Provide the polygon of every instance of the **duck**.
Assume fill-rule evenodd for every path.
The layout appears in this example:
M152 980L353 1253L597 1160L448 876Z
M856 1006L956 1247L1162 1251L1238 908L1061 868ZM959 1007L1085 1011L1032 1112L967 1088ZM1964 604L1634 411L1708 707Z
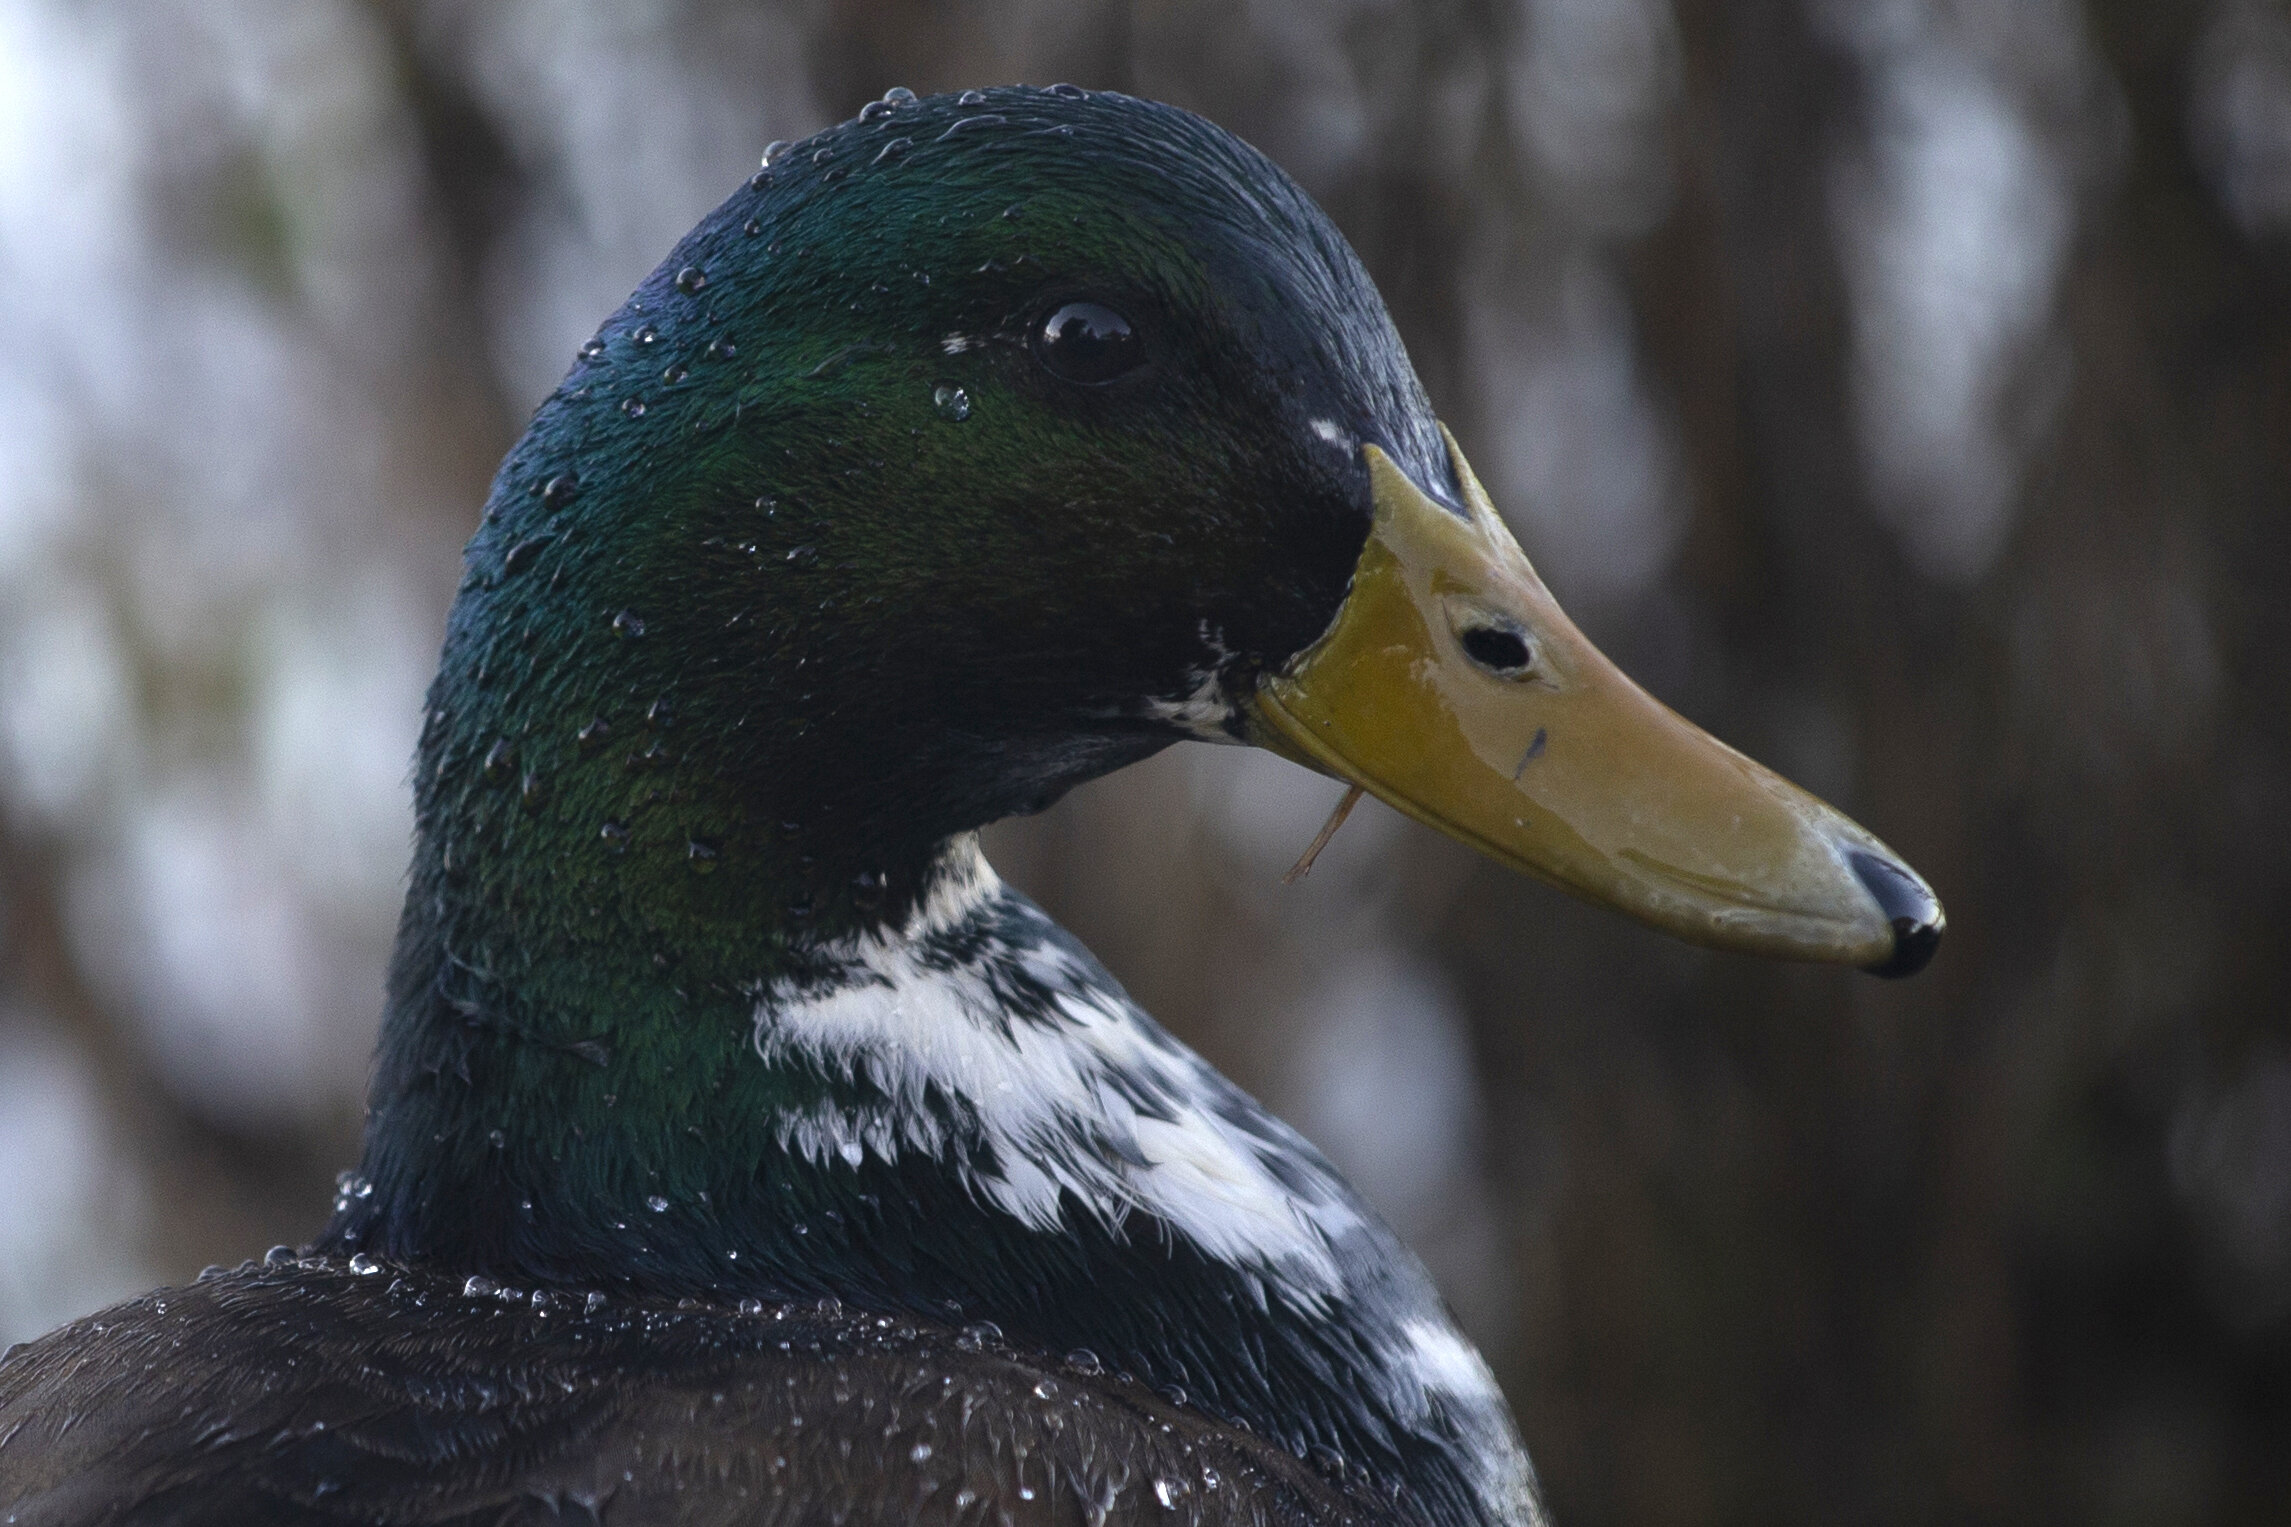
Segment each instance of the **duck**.
M1933 890L1874 834L1662 707L1597 651L1554 601L1431 405L1369 275L1323 211L1268 158L1192 113L1065 85L887 96L800 145L778 144L598 329L502 463L465 557L413 769L416 843L387 986L361 1154L315 1239L88 1316L0 1359L0 1524L1542 1523L1541 1487L1500 1389L1417 1260L1316 1149L1154 1022L1081 944L988 866L978 830L1184 740L1263 747L1566 891L1717 949L1913 974L1945 928Z

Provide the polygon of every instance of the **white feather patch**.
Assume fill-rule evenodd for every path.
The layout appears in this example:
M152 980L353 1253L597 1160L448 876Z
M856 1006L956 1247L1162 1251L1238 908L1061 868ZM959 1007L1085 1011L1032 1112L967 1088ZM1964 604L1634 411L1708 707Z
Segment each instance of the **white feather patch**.
M973 957L953 963L930 958L930 943L976 918L987 929L1003 887L970 838L953 850L935 886L898 934L854 938L825 951L842 976L822 990L784 981L762 993L755 1044L767 1062L797 1055L847 1080L863 1076L882 1097L862 1107L826 1105L781 1120L783 1144L818 1163L915 1151L952 1161L979 1196L1037 1231L1059 1229L1067 1194L1103 1224L1118 1230L1134 1212L1153 1215L1216 1260L1270 1274L1307 1305L1345 1286L1331 1246L1362 1221L1347 1192L1301 1141L1261 1114L1262 1140L1228 1118L1240 1096L1199 1059L1167 1037L1095 969L1055 942L1016 945L985 932ZM1012 1014L1007 999L1015 981L1044 1002L1040 1016ZM1266 1162L1276 1150L1304 1192L1285 1187ZM959 1117L953 1132L932 1095L955 1104Z

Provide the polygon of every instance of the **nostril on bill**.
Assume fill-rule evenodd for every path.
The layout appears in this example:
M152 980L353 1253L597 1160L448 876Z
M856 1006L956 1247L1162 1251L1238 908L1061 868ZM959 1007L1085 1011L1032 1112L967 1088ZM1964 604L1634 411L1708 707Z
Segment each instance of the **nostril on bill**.
M1510 676L1528 668L1530 660L1530 650L1525 638L1517 632L1500 627L1480 626L1465 630L1460 637L1461 646L1474 663L1501 676Z
M1863 967L1868 973L1887 978L1905 978L1923 969L1937 950L1945 924L1940 905L1923 883L1898 863L1862 849L1850 849L1846 855L1852 870L1888 919L1894 934L1894 951L1888 959Z

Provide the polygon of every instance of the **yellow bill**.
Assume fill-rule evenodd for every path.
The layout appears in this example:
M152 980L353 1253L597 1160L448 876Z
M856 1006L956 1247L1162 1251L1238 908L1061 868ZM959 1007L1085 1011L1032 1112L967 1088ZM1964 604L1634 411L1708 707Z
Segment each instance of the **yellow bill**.
M1692 942L1782 957L1853 964L1883 975L1911 975L1929 960L1946 922L1932 890L1877 838L1828 805L1720 742L1647 695L1594 647L1556 605L1450 437L1448 442L1467 501L1463 517L1424 494L1377 446L1365 446L1376 516L1346 599L1328 632L1259 690L1248 710L1257 742L1351 784L1500 861Z

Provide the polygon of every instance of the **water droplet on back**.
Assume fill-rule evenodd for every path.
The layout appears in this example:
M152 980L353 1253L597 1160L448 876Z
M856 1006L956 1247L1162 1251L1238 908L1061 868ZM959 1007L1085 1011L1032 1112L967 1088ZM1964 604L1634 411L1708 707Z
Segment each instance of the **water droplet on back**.
M966 421L971 412L971 401L965 389L957 385L942 383L934 388L933 397L934 407L941 417L952 422Z
M655 1194L647 1197L645 1201L647 1208L656 1214L665 1212L669 1207L669 1200L661 1195Z
M626 639L634 639L642 636L645 631L645 623L643 619L630 610L623 609L614 615L611 624L614 633Z
M1102 1363L1093 1350L1086 1348L1077 1348L1067 1353L1065 1361L1069 1366L1086 1375L1093 1375L1102 1372Z
M627 827L619 821L608 820L600 827L600 839L607 853L618 855L626 852L630 835Z
M560 473L549 478L542 486L541 496L544 507L550 509L560 508L575 496L579 487L577 477L570 473Z
M688 843L688 860L694 872L702 875L714 873L720 861L720 848L715 844L703 839L690 839Z
M632 395L621 403L621 410L628 416L632 418L639 417L645 413L647 405L641 397Z
M674 385L684 380L688 374L687 368L681 363L672 363L664 369L662 376L663 382L668 385Z
M351 1273L362 1276L370 1276L379 1273L382 1269L381 1263L369 1253L359 1251L349 1258L348 1265Z
M492 1280L481 1275L472 1274L465 1282L463 1290L464 1297L491 1297L496 1293L498 1287Z
M857 120L862 123L874 122L892 115L893 108L887 101L877 100L866 103L857 114Z
M708 285L708 278L704 270L695 265L688 265L679 269L674 278L674 284L677 289L688 294L698 293Z
M957 105L968 108L973 108L987 104L988 98L984 92L976 89L970 89L962 92L958 98Z
M761 163L763 167L770 168L774 162L788 152L793 146L788 140L774 140L768 144L763 153Z
M915 103L917 98L912 90L903 86L893 86L886 91L881 100L894 107L911 105Z
M592 753L609 740L613 729L603 716L596 716L580 728L576 735L577 746L584 755Z
M514 746L507 738L499 738L493 743L484 757L482 765L483 776L490 783L499 783L507 778L514 765Z

